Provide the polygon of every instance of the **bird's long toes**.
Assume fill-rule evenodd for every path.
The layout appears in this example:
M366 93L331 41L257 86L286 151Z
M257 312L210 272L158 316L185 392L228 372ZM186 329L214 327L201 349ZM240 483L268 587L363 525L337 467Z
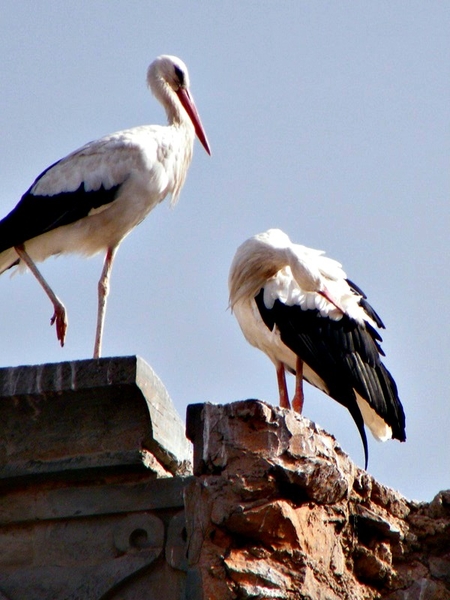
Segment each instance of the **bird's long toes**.
M62 348L64 345L68 323L65 307L61 305L62 306L55 307L55 311L51 319L50 324L53 325L55 324L56 328L57 338Z

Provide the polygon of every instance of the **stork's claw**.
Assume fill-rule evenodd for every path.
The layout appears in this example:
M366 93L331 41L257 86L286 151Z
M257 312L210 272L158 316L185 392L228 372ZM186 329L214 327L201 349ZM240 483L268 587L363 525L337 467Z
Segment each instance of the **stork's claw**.
M62 348L64 346L65 338L68 325L68 321L65 307L61 304L55 306L55 311L51 319L50 324L53 325L56 323L56 327L57 339L58 339Z

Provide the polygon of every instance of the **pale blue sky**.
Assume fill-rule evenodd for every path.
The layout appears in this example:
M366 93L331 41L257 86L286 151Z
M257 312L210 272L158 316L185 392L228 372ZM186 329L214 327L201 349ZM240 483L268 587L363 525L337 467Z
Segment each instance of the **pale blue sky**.
M263 354L248 346L227 307L227 275L235 249L245 238L271 227L281 227L296 242L322 249L343 263L349 277L362 287L388 327L383 336L386 364L396 379L407 417L407 443L377 443L369 436L371 474L411 498L430 500L441 489L450 488L450 410L448 377L450 370L448 255L450 216L450 4L436 1L368 2L217 2L32 1L2 0L1 25L0 174L1 178L0 215L5 215L44 168L91 139L134 125L165 122L163 111L145 88L146 66L160 53L178 54L189 66L193 93L213 150L211 159L197 142L186 185L174 211L164 202L123 243L116 258L106 321L104 356L138 354L151 365L163 381L182 417L188 404L208 401L222 403L253 397L277 403L275 368ZM103 257L49 259L41 268L69 311L67 346L61 350L49 322L52 308L32 276L0 277L0 366L89 358L92 354L96 312L96 293ZM360 467L364 461L359 434L346 410L308 386L304 414L331 432Z

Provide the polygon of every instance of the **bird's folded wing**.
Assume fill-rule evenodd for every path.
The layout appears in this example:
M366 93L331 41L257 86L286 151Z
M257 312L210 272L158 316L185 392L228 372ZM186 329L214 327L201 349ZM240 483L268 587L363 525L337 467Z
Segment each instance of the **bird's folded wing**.
M396 385L390 374L381 362L379 353L378 334L369 324L361 325L347 315L338 320L320 316L318 310L304 310L298 305L288 306L279 300L275 301L272 308L268 309L265 304L262 290L255 299L260 313L268 328L278 327L282 342L302 359L324 382L330 396L343 405L350 409L355 402L355 391L392 427L393 437L404 438L404 414L398 397Z
M31 239L58 227L72 223L86 216L92 211L113 202L120 187L130 173L130 156L139 161L139 148L132 152L124 143L123 147L114 139L117 163L114 168L105 164L107 155L101 151L105 141L101 140L95 143L89 144L47 168L35 181L16 206L0 223L0 252Z

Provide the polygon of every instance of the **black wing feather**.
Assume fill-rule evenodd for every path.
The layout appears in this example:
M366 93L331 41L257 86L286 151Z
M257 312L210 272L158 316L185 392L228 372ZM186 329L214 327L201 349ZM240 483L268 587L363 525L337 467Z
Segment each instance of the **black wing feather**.
M369 317L375 322L378 327L383 329L385 328L384 324L379 316L367 300L367 296L360 287L355 284L352 280L346 278L346 281L349 286L356 294L360 296L359 304L364 310ZM382 340L378 336L377 339Z
M287 306L277 299L271 309L266 308L264 301L264 293L262 289L255 299L262 318L270 330L277 326L283 343L297 355L326 383L331 397L348 408L359 430L366 450L367 446L364 432L363 419L356 401L355 390L361 395L376 412L392 428L393 438L405 441L405 417L394 380L380 360L379 336L375 329L368 324L363 326L345 314L338 322L320 315L317 310L303 310L299 305Z
M82 182L77 190L70 192L61 192L54 195L44 196L35 195L31 191L38 181L52 168L59 163L55 163L40 175L14 208L5 218L0 221L0 252L25 242L35 237L58 227L72 223L88 215L91 210L115 201L120 184L107 189L102 185L98 190L87 192Z

